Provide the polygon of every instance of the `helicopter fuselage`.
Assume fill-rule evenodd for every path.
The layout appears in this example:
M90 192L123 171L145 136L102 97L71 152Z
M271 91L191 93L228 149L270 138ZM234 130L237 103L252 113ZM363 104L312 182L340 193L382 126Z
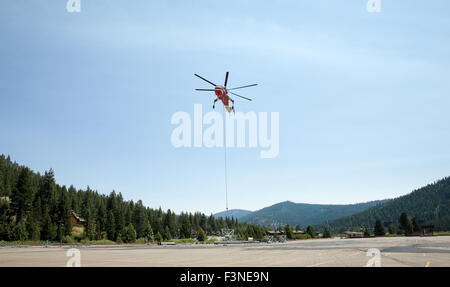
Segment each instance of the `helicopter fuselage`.
M227 90L222 86L215 86L215 87L214 91L218 99L221 100L228 112L230 112L232 111L232 107L229 106L229 100L234 101L229 98Z

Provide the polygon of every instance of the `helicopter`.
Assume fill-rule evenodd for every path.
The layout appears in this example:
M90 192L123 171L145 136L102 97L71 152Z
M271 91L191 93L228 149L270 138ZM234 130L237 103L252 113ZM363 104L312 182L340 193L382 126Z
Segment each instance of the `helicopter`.
M230 96L229 98L228 93L232 94L241 98L245 99L249 101L252 101L252 99L239 95L230 91L233 90L240 89L255 86L258 84L254 84L243 86L228 89L227 84L229 73L230 72L226 72L225 81L223 86L217 85L210 81L197 74L194 74L194 75L210 84L214 86L214 89L196 89L196 91L214 91L217 98L214 100L213 107L214 110L215 106L215 105L218 100L221 100L224 105L224 106L229 113L231 113L231 111L235 112L234 105L234 101ZM232 106L230 107L229 103L231 100Z

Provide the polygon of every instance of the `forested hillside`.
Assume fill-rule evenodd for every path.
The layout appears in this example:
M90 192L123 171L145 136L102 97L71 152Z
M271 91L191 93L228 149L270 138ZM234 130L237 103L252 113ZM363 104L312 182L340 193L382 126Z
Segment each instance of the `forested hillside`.
M224 217L224 218L228 216L229 217L233 217L239 220L241 218L251 213L253 211L238 209L232 209L228 211L223 211L215 214L213 215L217 218Z
M215 234L223 228L234 228L237 235L241 238L253 237L262 238L265 232L264 228L247 224L240 224L235 218L217 218L199 213L182 213L178 216L170 210L152 209L144 206L141 200L136 202L124 200L122 194L113 191L108 195L100 194L88 187L83 190L76 190L73 186L67 187L56 184L53 170L48 171L43 175L33 172L27 168L12 162L9 157L0 155L0 240L10 241L39 240L62 241L73 241L72 211L85 220L80 226L83 231L81 238L90 240L107 239L119 242L133 242L138 238L151 241L168 240L174 238L187 238L196 237L203 241L206 234Z
M450 177L448 177L414 191L409 194L402 196L380 205L375 206L359 213L330 222L329 223L330 228L336 232L340 232L351 229L355 230L359 230L361 226L369 227L373 227L377 219L381 220L384 226L394 225L398 227L399 218L402 212L406 213L417 220L419 225L430 224L434 225L436 231L446 231L450 230Z
M323 222L329 221L353 214L368 209L368 208L387 201L387 200L355 204L343 205L329 205L313 204L295 203L288 201L279 203L251 213L248 215L240 218L240 221L274 227L283 226L287 224L294 226L298 225L303 226L319 224Z

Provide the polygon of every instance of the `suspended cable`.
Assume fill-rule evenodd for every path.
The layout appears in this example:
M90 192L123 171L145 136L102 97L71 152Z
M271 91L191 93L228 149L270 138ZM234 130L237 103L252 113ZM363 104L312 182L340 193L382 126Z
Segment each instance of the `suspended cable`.
M224 139L224 159L225 169L224 167L225 175L225 184L226 202L226 208L227 218L228 216L228 200L227 181L227 162L226 143L226 123L225 125L226 119L226 117L225 108L223 104L224 123L223 121Z

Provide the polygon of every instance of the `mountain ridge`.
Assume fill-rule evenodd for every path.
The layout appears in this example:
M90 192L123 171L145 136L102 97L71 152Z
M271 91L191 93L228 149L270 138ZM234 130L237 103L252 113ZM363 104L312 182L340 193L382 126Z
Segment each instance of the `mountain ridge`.
M363 226L372 228L376 220L380 219L385 226L393 225L397 227L399 217L402 212L406 212L410 216L415 217L419 224L430 225L434 225L436 230L450 230L450 177L446 177L435 182L414 190L406 195L400 196L382 205L372 207L366 210L346 217L340 218L329 223L330 228L338 233L348 229L357 229Z
M288 200L271 205L247 214L238 218L239 222L245 222L257 225L277 227L287 224L294 226L298 225L305 228L308 225L316 225L321 223L357 213L375 205L387 202L391 199L385 199L353 204L322 204L296 203ZM219 214L225 214L225 212L215 213L215 216Z
M223 211L213 214L213 216L217 218L221 217L224 218L229 217L233 217L236 219L241 220L239 219L253 212L249 210L239 209L231 209L227 211Z

